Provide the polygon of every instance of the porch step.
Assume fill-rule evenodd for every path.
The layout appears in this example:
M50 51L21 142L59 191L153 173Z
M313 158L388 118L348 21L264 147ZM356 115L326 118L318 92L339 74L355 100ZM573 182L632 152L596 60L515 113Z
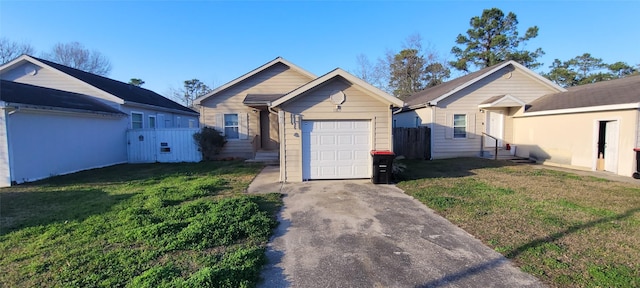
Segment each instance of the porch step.
M498 150L498 155L497 160L509 161L515 163L536 163L536 161L526 158L513 155L511 155L511 151L500 148ZM481 157L483 158L490 159L495 159L494 154L494 150L486 150L481 153Z
M279 152L277 151L265 150L260 150L256 152L254 159L249 159L244 162L259 163L263 163L267 165L279 165Z

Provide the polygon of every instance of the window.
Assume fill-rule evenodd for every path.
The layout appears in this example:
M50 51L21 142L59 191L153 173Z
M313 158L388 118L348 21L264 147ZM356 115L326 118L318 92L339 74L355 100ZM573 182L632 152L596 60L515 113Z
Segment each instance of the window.
M142 129L143 127L143 113L131 112L131 128L134 129Z
M156 127L156 116L150 115L148 121L148 128L153 129L157 128Z
M467 136L466 130L467 122L466 115L464 114L454 114L453 123L453 138L466 138Z
M189 119L189 128L196 128L195 125L195 120L191 119Z
M224 117L224 132L227 139L239 139L239 135L238 114L225 114Z
M420 127L421 123L420 117L416 116L415 119L415 127Z

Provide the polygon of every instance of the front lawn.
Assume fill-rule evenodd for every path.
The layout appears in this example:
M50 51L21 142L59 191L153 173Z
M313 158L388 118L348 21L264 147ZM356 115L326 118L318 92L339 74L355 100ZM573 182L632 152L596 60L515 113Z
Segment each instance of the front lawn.
M471 158L429 161L404 161L408 166L398 187L402 189L519 265L523 271L533 274L551 286L560 287L640 287L640 185L608 181L600 178L582 176L541 167L526 165L513 165L508 162Z
M265 260L264 247L276 224L274 215L281 203L279 194L253 196L241 194L262 166L233 162L209 162L199 163L122 165L82 172L0 190L0 287L251 287L258 281L260 270Z

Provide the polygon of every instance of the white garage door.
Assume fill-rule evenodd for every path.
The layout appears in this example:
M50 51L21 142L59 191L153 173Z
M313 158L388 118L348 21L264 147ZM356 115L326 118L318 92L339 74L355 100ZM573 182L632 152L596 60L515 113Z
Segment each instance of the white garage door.
M371 162L369 153L371 149L370 140L370 121L303 121L302 127L303 155L303 179L339 179L370 178Z

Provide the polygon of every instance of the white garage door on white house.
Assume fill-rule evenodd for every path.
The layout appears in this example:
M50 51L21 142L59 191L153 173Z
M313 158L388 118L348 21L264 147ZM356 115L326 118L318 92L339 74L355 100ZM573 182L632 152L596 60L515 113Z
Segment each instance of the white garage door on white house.
M302 125L303 165L303 180L322 179L346 179L371 178L371 160L370 156L371 144L371 136L370 121L354 120L341 120L339 121L303 121Z

